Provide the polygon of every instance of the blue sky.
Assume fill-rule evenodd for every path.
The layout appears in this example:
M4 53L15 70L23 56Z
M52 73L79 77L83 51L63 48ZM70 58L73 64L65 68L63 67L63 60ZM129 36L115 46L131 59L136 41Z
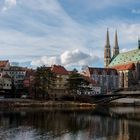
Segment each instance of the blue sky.
M110 43L112 48L114 44L114 33L117 28L120 50L122 51L126 51L137 48L137 39L140 34L140 1L138 0L93 0L25 0L0 0L0 59L8 59L12 62L15 61L25 65L36 66L44 65L59 64L63 65L68 68L73 67L80 67L84 65L103 67L103 57L106 33L106 29L109 28L110 36Z

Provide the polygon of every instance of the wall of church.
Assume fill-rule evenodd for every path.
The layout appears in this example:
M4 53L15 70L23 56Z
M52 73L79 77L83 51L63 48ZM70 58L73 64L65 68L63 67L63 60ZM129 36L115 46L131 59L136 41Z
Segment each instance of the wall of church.
M136 77L138 81L139 85L140 83L140 63L139 61L136 65Z
M114 74L108 75L104 74L100 74L100 75L95 73L93 74L92 74L91 78L97 82L97 85L101 87L102 93L106 93L106 91L110 91L111 90L119 88L118 87L118 78L119 80L118 75Z
M133 85L138 85L138 84L140 81L140 63L136 63L136 66L134 70L127 70L119 71L119 88L127 88L135 86Z

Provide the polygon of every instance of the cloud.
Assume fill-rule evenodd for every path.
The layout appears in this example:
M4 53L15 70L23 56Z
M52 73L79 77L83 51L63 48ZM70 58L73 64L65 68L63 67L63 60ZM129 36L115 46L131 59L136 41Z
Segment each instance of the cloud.
M31 64L31 65L36 66L40 66L44 65L49 66L56 64L60 64L60 60L59 57L53 56L55 57L42 56L40 59L32 61Z
M92 62L92 64L97 63L99 63L97 62L101 59L99 57L85 53L77 49L76 50L70 51L66 51L59 56L58 57L54 56L56 57L50 57L44 56L37 60L33 61L32 61L31 65L35 66L39 66L44 65L50 66L54 64L58 64L68 67L70 67L74 65L81 66L86 65L90 65Z
M128 48L124 48L120 50L121 53L130 51Z
M77 49L76 50L70 51L65 51L61 56L61 60L62 64L67 65L75 62L79 62L79 61L88 57L89 57L88 54L82 52Z
M106 32L106 28L109 27L110 35L110 40L112 48L114 44L114 32L117 27L118 32L119 42L120 49L128 47L128 49L134 47L135 49L135 44L137 44L137 35L140 31L140 25L138 21L126 20L122 18L111 17L111 19L109 14L106 18L100 16L94 20L94 16L92 20L96 22L79 22L73 18L71 14L67 12L66 8L62 6L59 0L27 0L18 0L17 2L14 0L7 0L7 3L5 0L5 6L9 8L18 5L9 12L0 13L0 45L1 43L0 52L0 56L4 55L7 56L15 56L19 55L22 60L29 61L26 59L33 60L31 64L38 65L50 65L55 63L60 64L67 66L74 65L94 64L103 56L105 41ZM97 0L88 0L91 4L86 1L79 0L79 4L80 3L86 4L88 9L90 4L95 11L89 14L98 15L100 11L96 12L96 7L100 9L101 8L105 8L109 6L122 4L122 6L124 2L120 0L105 0L101 3L98 3ZM24 55L32 56L32 54L37 55L42 58L39 59L34 57L29 58ZM67 5L74 11L72 5ZM70 0L76 4L75 0ZM16 57L14 57L14 61L16 61ZM126 0L127 2L133 0ZM12 57L9 58L12 59Z
M5 0L5 3L2 9L2 11L5 11L14 6L18 3L17 2L16 0Z

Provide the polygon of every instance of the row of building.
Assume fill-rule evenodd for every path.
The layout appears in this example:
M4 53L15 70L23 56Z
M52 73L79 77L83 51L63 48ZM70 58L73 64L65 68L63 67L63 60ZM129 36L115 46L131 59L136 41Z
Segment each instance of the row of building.
M30 93L33 92L32 88L33 82L34 84L36 70L25 68L24 67L10 66L10 64L8 60L4 61L0 61L0 91L9 91L9 92L14 89L15 90L19 92L25 92L24 88L28 89L29 94ZM118 75L116 70L115 69L107 68L98 68L86 67L80 74L90 83L89 86L92 89L90 93L89 92L85 94L99 94L102 92L106 93L105 92L118 88ZM64 67L60 65L52 65L50 68L51 71L56 74L55 83L53 87L50 91L50 96L59 96L63 95L68 94L68 90L66 85L68 81L69 76L71 73L71 71L69 71Z
M0 61L0 90L3 91L3 90L8 91L12 90L13 87L16 90L22 90L24 85L23 84L24 78L25 80L26 73L28 69L26 68L14 66L11 66L9 61L7 60L3 60L5 61Z
M134 50L128 52L122 53L119 52L119 49L117 33L116 31L115 38L115 44L113 50L113 55L111 55L111 50L109 38L109 32L107 29L106 44L104 48L104 62L105 68L100 68L88 67L84 68L82 72L80 73L84 78L90 82L90 85L89 85L92 90L91 92L86 94L95 94L106 93L112 90L114 90L120 88L127 88L135 86L140 84L140 39L138 42L138 48ZM4 61L0 61L0 90L9 90L9 91L13 89L21 91L25 88L29 89L30 92L30 88L34 80L36 70L20 67L15 66L11 66L8 60ZM69 71L64 67L60 65L51 65L50 70L56 75L55 84L50 92L51 96L55 96L65 94L69 93L68 92L67 87L65 86L68 81L69 76L71 72Z

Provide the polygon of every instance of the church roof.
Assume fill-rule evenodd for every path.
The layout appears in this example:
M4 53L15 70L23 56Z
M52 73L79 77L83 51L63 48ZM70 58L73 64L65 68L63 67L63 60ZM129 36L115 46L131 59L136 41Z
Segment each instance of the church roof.
M140 60L140 49L137 49L130 51L118 54L115 58L114 57L109 65L109 67L112 67L118 65L131 63L135 62L139 62Z
M117 65L113 67L115 69L120 71L125 70L134 70L135 68L135 67L134 63L128 63L130 64Z

